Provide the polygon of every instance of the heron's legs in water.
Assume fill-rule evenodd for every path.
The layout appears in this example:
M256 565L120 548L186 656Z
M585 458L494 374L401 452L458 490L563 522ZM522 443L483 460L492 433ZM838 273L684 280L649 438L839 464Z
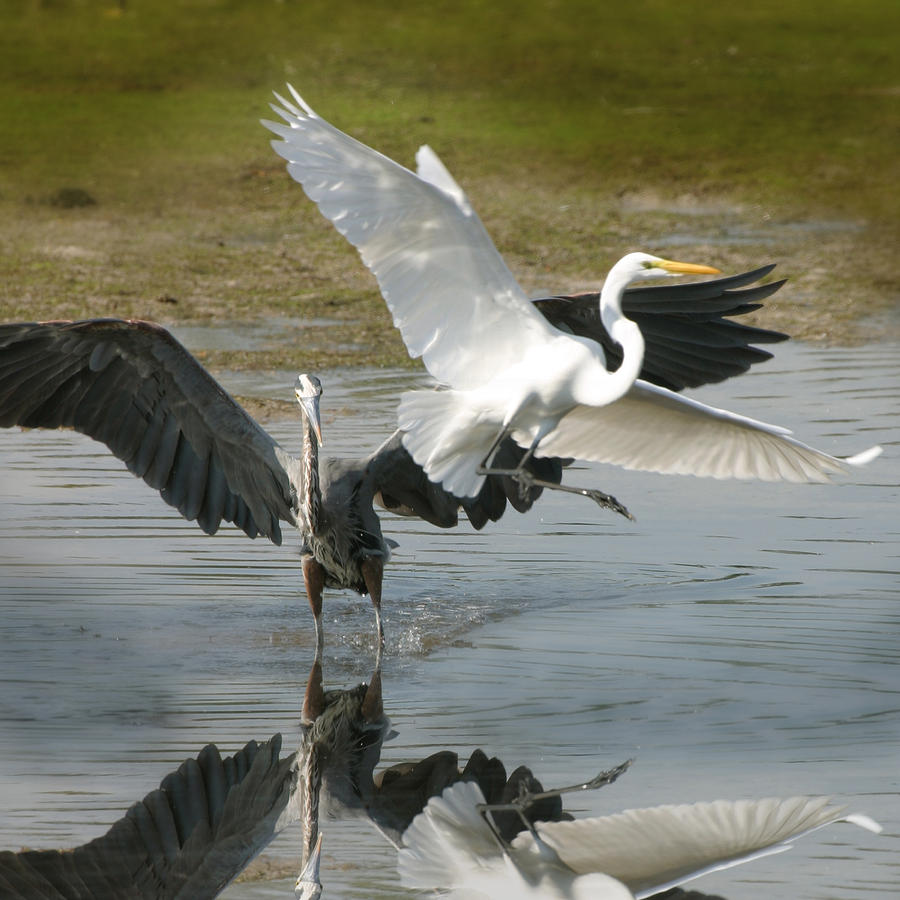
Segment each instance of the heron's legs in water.
M323 602L322 597L325 581L325 569L314 557L309 556L302 559L302 569L305 587L312 612L314 616L316 632L316 651L317 657L321 652L324 640L321 619Z
M524 782L520 784L520 796L508 803L492 803L478 804L478 810L491 830L500 847L505 851L506 844L492 817L495 812L513 812L518 814L526 828L537 842L543 844L533 824L524 813L535 803L540 800L566 793L597 789L612 783L631 766L633 760L629 760L609 770L603 771L588 781L574 785L538 792L531 792L525 786Z
M378 635L378 648L379 660L384 641L384 634L381 616L381 601L384 563L380 556L369 556L364 559L360 567L367 590L372 602L375 612Z
M304 725L311 725L325 709L324 695L323 671L321 658L322 654L322 646L317 646L313 664L307 682L302 709L301 720Z
M489 467L488 462L495 453L504 438L508 436L508 429L503 428L476 470L477 475L500 475L510 477L518 483L520 498L524 499L531 488L538 487L583 495L593 500L602 507L616 512L633 521L634 518L626 507L613 496L595 489L579 488L555 483L537 478L524 468L533 455L540 440L544 436L539 433L514 470Z

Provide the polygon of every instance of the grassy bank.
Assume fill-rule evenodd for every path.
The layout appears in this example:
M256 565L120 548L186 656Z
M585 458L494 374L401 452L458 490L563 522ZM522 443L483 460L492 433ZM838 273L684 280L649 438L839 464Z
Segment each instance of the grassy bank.
M290 182L259 125L270 91L290 79L330 121L405 163L424 141L435 147L466 189L526 289L554 290L595 285L610 262L628 249L667 249L732 270L774 260L792 280L765 321L811 338L865 335L867 313L892 310L899 280L888 260L897 241L897 111L900 71L891 43L900 21L896 2L756 2L733 8L690 1L437 3L206 2L23 0L0 6L0 308L4 319L113 314L151 317L249 319L281 312L338 323L306 334L301 347L272 348L274 364L318 366L351 362L396 362L406 357L371 281L352 252ZM230 364L257 364L249 354L213 360Z

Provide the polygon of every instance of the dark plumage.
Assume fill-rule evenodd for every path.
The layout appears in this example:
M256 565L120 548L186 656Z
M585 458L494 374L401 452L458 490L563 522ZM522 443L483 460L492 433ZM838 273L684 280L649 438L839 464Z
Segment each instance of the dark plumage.
M103 836L71 850L0 851L0 896L12 900L79 900L86 897L108 900L167 900L177 898L200 900L216 897L283 828L298 817L291 807L296 800L296 755L280 758L281 735L261 744L252 741L235 754L223 759L215 745L210 745L164 778L160 786L134 805Z

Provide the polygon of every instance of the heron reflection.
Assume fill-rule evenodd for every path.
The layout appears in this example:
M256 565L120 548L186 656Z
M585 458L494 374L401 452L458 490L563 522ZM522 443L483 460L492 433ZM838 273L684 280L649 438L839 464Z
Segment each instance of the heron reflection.
M107 900L162 900L179 897L201 900L216 897L281 830L299 817L296 754L281 757L281 735L260 744L252 740L235 754L222 758L216 745L209 745L163 779L159 787L137 802L102 836L71 850L0 851L0 895L8 900L43 900L47 898L103 898ZM318 874L309 872L304 877L318 879ZM314 900L316 894L308 893L305 900Z

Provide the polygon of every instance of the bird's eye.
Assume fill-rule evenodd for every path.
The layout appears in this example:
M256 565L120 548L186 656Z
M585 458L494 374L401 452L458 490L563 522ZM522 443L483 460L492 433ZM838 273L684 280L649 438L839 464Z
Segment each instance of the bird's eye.
M642 265L644 269L651 269L655 267L655 263L654 262L649 260L642 261Z

